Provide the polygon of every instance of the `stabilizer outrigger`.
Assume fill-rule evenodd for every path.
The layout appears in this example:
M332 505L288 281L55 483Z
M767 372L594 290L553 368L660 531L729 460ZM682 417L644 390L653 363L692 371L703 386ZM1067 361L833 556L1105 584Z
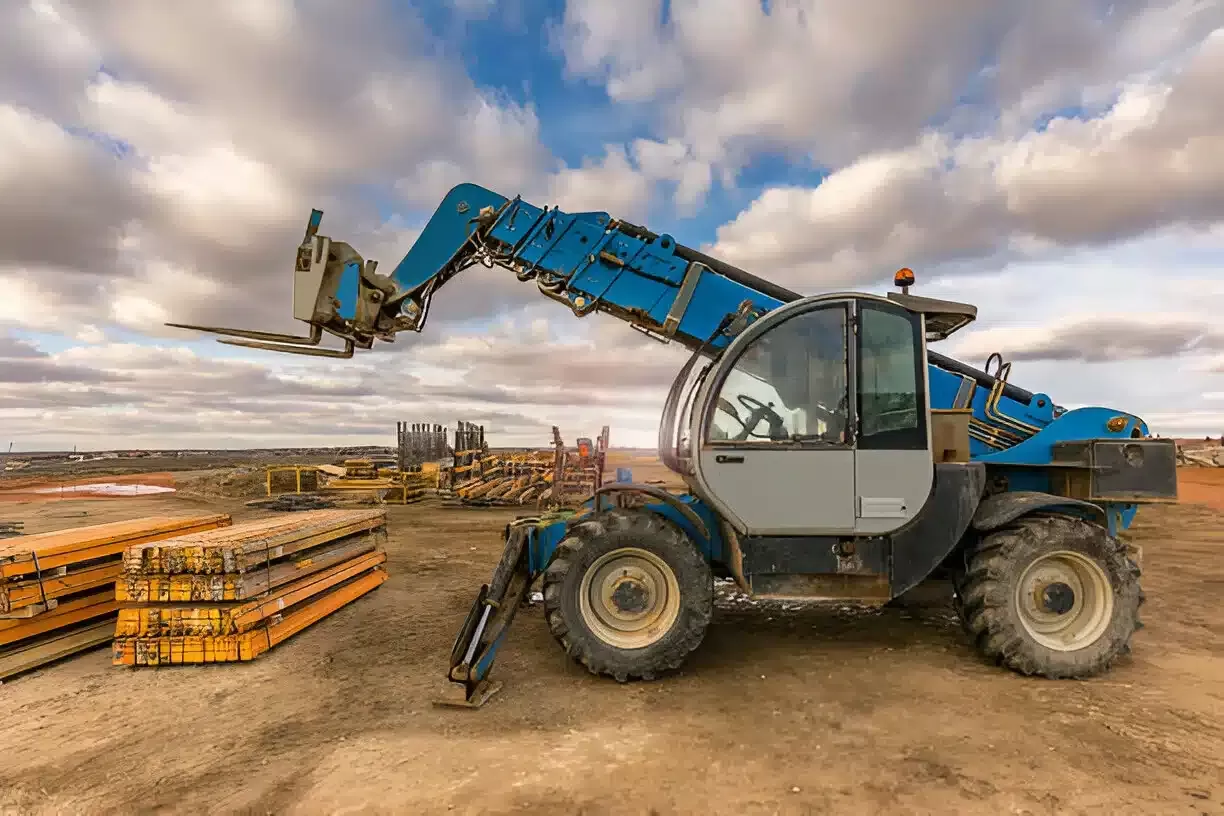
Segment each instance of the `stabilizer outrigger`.
M481 586L476 599L453 645L447 676L448 680L463 687L463 699L441 699L435 702L441 705L479 708L502 687L500 682L491 682L488 678L498 651L520 606L524 605L533 582L541 568L534 557L540 553L533 547L539 535L551 529L547 524L561 521L574 515L573 511L560 511L552 514L520 518L507 525L504 532L505 549L489 583ZM564 524L556 524L556 528L564 528Z

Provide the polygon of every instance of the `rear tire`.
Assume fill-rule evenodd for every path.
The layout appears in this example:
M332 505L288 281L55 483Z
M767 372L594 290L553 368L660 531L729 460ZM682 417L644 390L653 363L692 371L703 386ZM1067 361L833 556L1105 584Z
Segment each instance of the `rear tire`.
M679 667L701 642L713 613L713 577L708 563L681 529L657 514L646 510L613 509L574 524L560 544L542 578L545 611L551 632L570 657L594 673L610 676L623 683L631 679L650 679Z
M1131 635L1140 628L1139 609L1144 600L1138 565L1129 557L1127 547L1100 526L1068 515L1033 514L984 536L968 559L967 570L956 578L956 608L965 630L984 656L1021 674L1060 678L1085 678L1105 672L1120 655L1129 654Z

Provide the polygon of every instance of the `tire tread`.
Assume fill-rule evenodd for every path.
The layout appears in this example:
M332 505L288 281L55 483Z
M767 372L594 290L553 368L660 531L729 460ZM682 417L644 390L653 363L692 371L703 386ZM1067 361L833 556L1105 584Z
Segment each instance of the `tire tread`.
M955 571L953 578L955 590L954 606L962 626L978 650L991 661L1025 675L1037 675L1055 679L1092 677L1108 671L1119 657L1130 653L1131 636L1142 627L1138 609L1146 600L1139 582L1141 572L1125 545L1099 525L1068 515L1037 513L1019 519L982 537L971 549L966 568ZM1086 551L1104 565L1114 593L1114 619L1096 643L1074 652L1059 652L1042 646L1025 632L1012 602L1013 582L1041 548Z
M569 656L593 674L611 676L621 683L633 679L650 680L680 667L691 652L700 645L712 616L712 575L708 565L691 541L678 527L657 514L648 510L615 508L574 524L558 546L542 578L545 613L551 634ZM681 578L681 570L676 571L680 585L682 610L672 631L662 640L630 655L596 639L582 622L567 620L565 589L567 579L578 567L579 556L588 548L601 548L618 539L638 539L638 546L646 542L670 563L680 559L697 578L687 581Z

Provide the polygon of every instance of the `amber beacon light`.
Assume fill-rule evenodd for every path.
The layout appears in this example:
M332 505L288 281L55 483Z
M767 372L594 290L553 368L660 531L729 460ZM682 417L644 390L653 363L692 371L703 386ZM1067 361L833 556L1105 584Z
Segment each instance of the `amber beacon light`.
M906 267L898 270L894 276L894 285L900 288L903 294L907 294L909 289L915 282L915 276L913 272L910 268Z

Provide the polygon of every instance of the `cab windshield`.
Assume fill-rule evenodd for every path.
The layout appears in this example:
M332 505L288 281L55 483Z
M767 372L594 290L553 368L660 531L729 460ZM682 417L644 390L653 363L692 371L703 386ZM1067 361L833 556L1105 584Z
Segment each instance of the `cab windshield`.
M748 441L756 442L821 441L837 444L845 443L848 420L846 309L844 302L805 311L771 328L747 345L721 384L707 442Z

